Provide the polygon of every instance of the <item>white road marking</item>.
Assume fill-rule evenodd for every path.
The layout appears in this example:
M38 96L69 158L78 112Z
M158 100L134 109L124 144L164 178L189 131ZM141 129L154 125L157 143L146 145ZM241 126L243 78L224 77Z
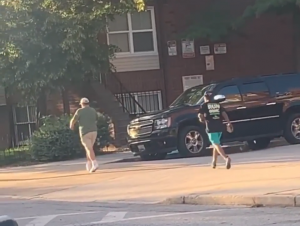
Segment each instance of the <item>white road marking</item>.
M176 213L164 214L158 215L146 216L136 217L124 219L113 221L114 222L130 221L135 220L149 219L158 218L174 216L184 215L197 214L212 212L219 212L229 210L227 209L217 209L219 210L214 210L200 211L186 212L180 213ZM93 222L90 224L97 224L106 223L104 222L99 221L97 222ZM82 226L83 226L83 224L79 224Z
M58 216L56 215L47 215L49 216L45 216L39 217L31 221L24 226L45 226L47 224L56 217Z
M167 217L184 215L199 214L214 212L218 212L235 210L238 208L228 208L226 209L207 210L199 211L186 212L174 213L164 214L158 215L144 216L138 217L128 218L117 220L106 222L101 221L85 223L75 224L63 225L66 226L88 226L98 224L113 223L126 221L130 221L147 219L160 218Z
M79 215L92 214L97 213L101 213L104 211L91 211L89 212L80 212L70 213L58 214L54 215L57 217L60 216L66 216ZM22 220L33 219L43 217L54 216L52 215L48 215L46 216L35 216L27 217L19 218L15 218L15 220Z
M126 212L110 212L99 222L103 223L114 222L123 220L125 216L128 213Z

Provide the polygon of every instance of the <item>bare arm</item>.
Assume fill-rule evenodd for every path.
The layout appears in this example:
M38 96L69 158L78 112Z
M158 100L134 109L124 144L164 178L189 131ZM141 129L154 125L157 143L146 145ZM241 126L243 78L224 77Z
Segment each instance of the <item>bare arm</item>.
M70 129L73 130L74 130L75 125L78 120L78 109L70 121Z
M206 121L204 115L205 112L202 105L201 107L200 105L198 113L198 118L201 123L205 123Z
M225 111L222 111L222 116L225 120L227 123L227 124L231 124L231 123L227 114Z
M198 113L198 117L200 122L205 123L205 118L203 114L202 113Z

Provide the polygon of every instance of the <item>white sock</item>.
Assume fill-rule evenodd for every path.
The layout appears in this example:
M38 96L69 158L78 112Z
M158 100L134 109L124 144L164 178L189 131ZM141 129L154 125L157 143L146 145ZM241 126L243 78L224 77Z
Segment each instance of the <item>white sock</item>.
M92 163L89 161L87 161L86 164L86 169L89 171L91 168L92 167Z
M98 168L98 164L96 160L95 160L93 161L92 162L92 168L90 169L90 173L95 172Z
M97 159L96 161L95 159L92 163L93 167L98 167Z

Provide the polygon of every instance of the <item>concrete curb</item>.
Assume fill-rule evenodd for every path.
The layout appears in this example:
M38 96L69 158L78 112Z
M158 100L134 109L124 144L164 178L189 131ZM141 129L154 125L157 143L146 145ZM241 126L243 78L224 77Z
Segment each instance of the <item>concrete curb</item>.
M202 205L239 205L255 207L275 207L273 206L282 207L300 207L300 196L288 195L258 195L254 196L242 195L185 195L187 196L172 197L165 200L160 204L179 204Z

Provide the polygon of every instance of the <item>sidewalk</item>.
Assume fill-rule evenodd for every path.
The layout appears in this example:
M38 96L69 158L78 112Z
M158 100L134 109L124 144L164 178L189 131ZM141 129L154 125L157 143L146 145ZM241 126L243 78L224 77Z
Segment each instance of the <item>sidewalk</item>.
M32 170L32 172L14 172L10 173L0 172L0 196L10 197L15 196L48 200L76 202L115 202L119 201L130 202L153 202L199 204L209 205L216 204L259 205L274 205L291 206L300 205L300 146L285 146L258 152L251 152L232 155L234 167L230 170L225 170L223 162L215 171L209 167L210 158L206 157L202 158L179 159L165 161L122 163L103 165L96 174L87 174L82 165L76 168L72 165L66 166L61 170L45 167L44 171Z

